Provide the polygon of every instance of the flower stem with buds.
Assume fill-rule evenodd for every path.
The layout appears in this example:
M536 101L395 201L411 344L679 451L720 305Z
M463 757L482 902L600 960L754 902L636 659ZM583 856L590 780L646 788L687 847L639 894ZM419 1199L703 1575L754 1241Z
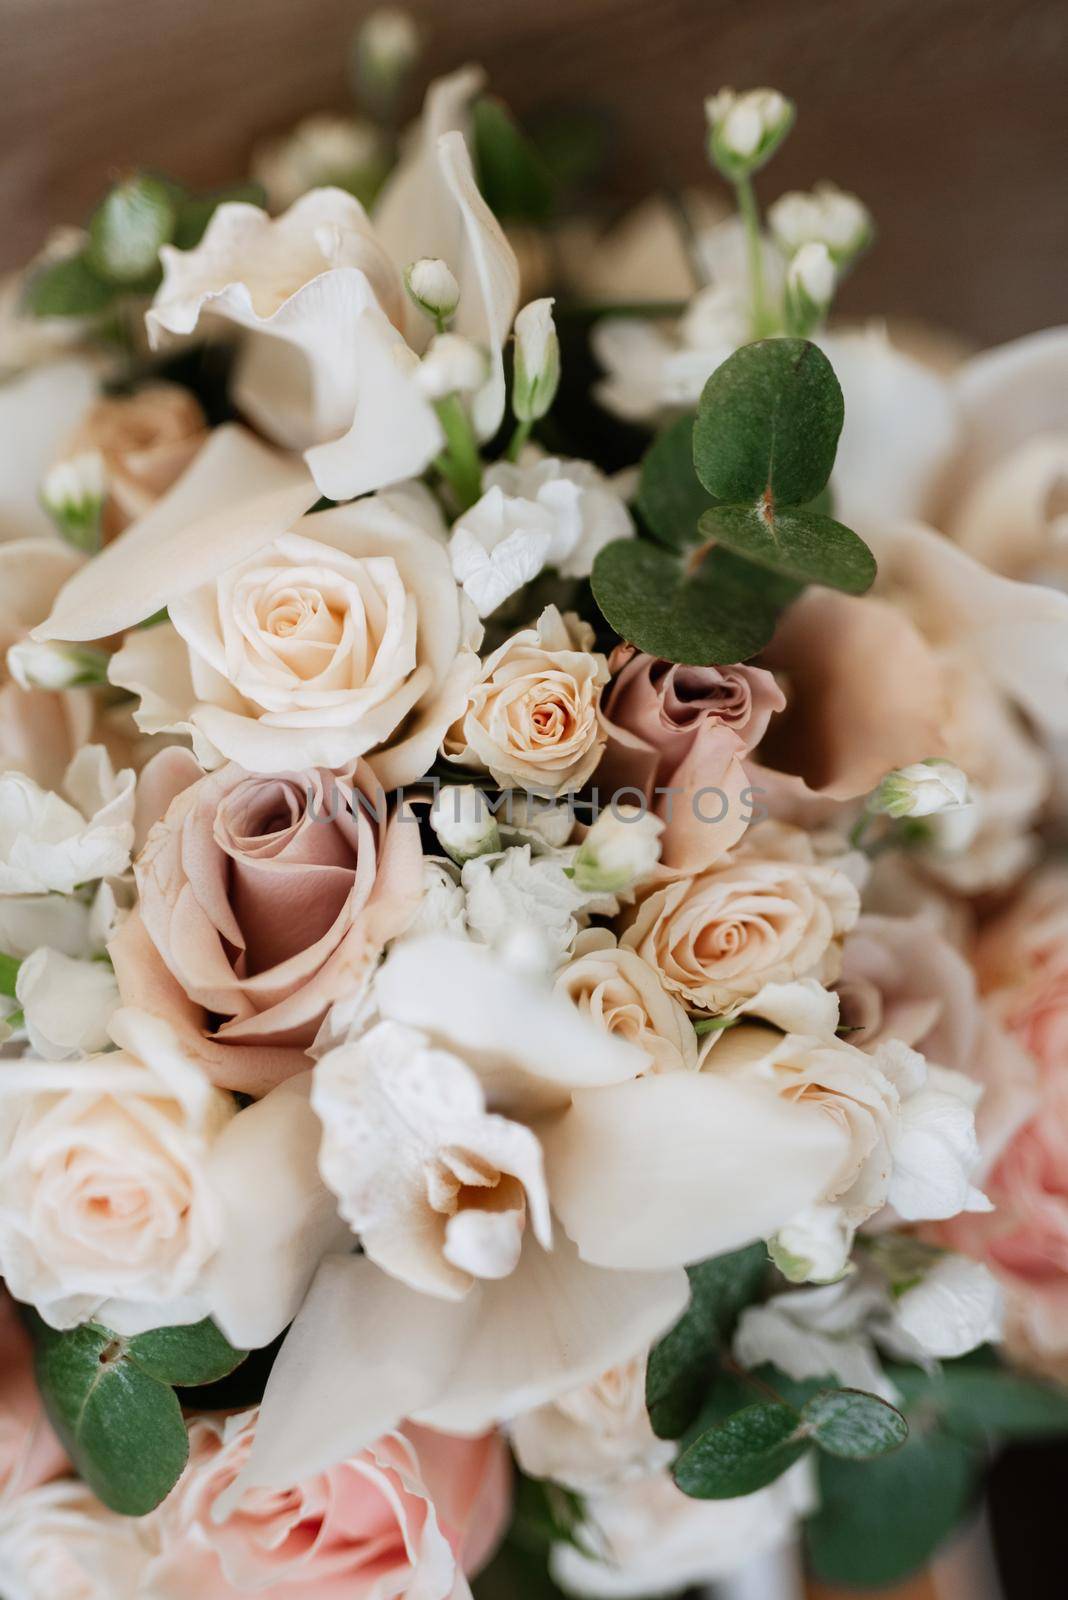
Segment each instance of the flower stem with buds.
M752 299L753 333L755 338L761 338L771 330L766 303L760 218L751 176L747 173L737 176L734 183L739 213L745 230Z
M453 393L439 401L435 407L445 435L447 448L436 458L435 465L452 490L461 510L466 510L480 498L482 490L482 462L469 417L459 397Z

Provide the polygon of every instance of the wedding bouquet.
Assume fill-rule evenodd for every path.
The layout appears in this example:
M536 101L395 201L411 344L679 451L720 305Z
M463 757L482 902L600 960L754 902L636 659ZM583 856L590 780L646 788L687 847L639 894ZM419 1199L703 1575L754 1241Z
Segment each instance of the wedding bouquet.
M360 34L355 74L377 120L318 118L256 155L254 183L207 198L147 172L126 178L3 291L0 395L0 1276L0 1591L7 1600L207 1600L244 1594L434 1600L469 1594L649 1595L707 1582L798 1540L825 1581L880 1585L920 1565L970 1512L997 1443L1068 1427L1068 873L1052 853L1063 836L1068 685L1068 334L1046 333L962 362L941 343L827 324L835 288L873 236L864 204L826 184L759 210L752 180L788 134L794 108L776 91L720 92L707 102L708 153L737 210L704 193L651 202L608 232L561 198L590 153L581 118L533 143L469 68L431 85L417 125L395 147L391 111L415 47L407 20L390 12Z

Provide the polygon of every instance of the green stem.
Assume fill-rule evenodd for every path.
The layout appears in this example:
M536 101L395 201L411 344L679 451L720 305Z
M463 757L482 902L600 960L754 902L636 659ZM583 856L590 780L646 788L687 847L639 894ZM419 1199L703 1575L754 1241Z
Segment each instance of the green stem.
M516 462L531 433L533 425L532 420L518 422L505 453L506 459L511 462Z
M469 418L458 396L453 393L437 403L436 410L446 438L446 448L437 458L435 464L452 489L462 511L466 510L479 499L482 491L482 462Z
M739 213L743 221L746 237L748 265L752 298L753 331L756 338L762 338L770 329L766 301L763 264L763 252L759 212L751 177L746 173L734 180Z

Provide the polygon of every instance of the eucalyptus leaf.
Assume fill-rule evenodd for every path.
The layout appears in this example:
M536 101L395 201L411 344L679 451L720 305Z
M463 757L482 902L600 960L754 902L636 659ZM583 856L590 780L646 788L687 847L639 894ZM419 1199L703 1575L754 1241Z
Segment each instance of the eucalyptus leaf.
M887 1364L887 1374L909 1405L921 1405L928 1412L937 1414L947 1429L961 1437L981 1441L992 1435L1005 1439L1037 1439L1068 1434L1068 1392L1005 1368L991 1355L979 1353L960 1360L944 1362L930 1374L915 1366Z
M659 434L643 457L636 503L641 515L653 536L661 543L675 549L682 549L697 542L699 535L698 524L703 513L716 503L697 477L693 457L694 413L689 413L673 422Z
M36 1379L47 1413L81 1477L110 1509L131 1516L145 1515L163 1500L179 1477L188 1458L188 1436L175 1392L125 1359L122 1344L109 1330L91 1323L67 1332L57 1332L38 1320L35 1326Z
M104 281L93 269L86 253L83 252L45 265L32 274L23 293L23 305L30 314L39 317L91 317L103 313L116 295L115 285Z
M791 1407L775 1402L765 1402L746 1407L696 1439L677 1460L673 1474L678 1487L691 1498L722 1499L748 1495L766 1486L793 1465L808 1450L810 1442L800 1430L800 1415Z
M177 217L175 189L162 179L140 173L116 185L97 208L89 222L89 260L93 270L106 280L123 286L138 285L157 268L159 247L173 238Z
M725 550L712 550L694 564L641 539L615 541L604 548L596 557L591 580L595 600L611 626L627 641L657 657L692 665L728 664L748 659L768 644L783 606L798 593L795 583L763 572Z
M766 495L782 505L800 506L820 494L830 475L844 418L843 394L830 362L816 346L802 339L772 338L741 347L710 375L699 402L693 436L694 461L699 479L711 495L724 502L754 504Z
M914 1429L902 1447L878 1459L861 1463L819 1455L819 1510L806 1524L806 1538L811 1564L820 1580L849 1587L874 1587L899 1582L924 1564L968 1512L982 1462L982 1454L966 1443L941 1432Z
M748 560L798 582L815 582L852 594L865 593L876 577L876 560L865 543L848 528L834 520L804 508L789 509L761 504L720 506L707 510L700 518L700 535L729 549Z
M479 97L472 107L473 138L476 168L482 193L491 209L500 220L543 224L550 220L555 206L555 191L552 176L535 147L518 126L505 105L495 98Z
M250 181L231 185L205 196L184 196L179 203L172 242L182 250L192 249L199 243L216 209L223 203L242 202L266 209L266 193L259 183Z
M767 1269L767 1251L761 1242L687 1268L691 1294L690 1303L678 1322L650 1352L646 1377L646 1402L654 1432L661 1438L679 1438L696 1414L715 1369L718 1350L728 1344L741 1311L758 1297Z
M209 1318L195 1324L157 1329L125 1341L125 1358L151 1377L171 1385L193 1386L215 1382L231 1373L246 1359L247 1352L233 1348Z
M908 1436L909 1428L905 1417L892 1405L872 1393L846 1388L822 1390L806 1402L801 1411L802 1421L820 1449L834 1456L855 1461L869 1460L899 1448Z

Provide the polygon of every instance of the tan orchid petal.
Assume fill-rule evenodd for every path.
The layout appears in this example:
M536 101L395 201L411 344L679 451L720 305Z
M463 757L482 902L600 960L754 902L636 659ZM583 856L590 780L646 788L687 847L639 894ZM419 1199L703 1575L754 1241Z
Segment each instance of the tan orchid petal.
M147 514L84 566L61 591L50 616L32 635L39 639L89 640L107 637L135 625L264 547L308 510L318 493L301 461L276 453L235 423L215 429L189 469Z
M603 1272L582 1262L563 1238L549 1254L528 1242L517 1271L501 1282L480 1284L460 1303L421 1295L389 1277L365 1258L333 1256L323 1262L272 1371L262 1405L255 1444L231 1497L253 1484L283 1488L359 1450L406 1415L443 1431L474 1433L590 1380L652 1341L676 1320L689 1299L684 1273Z
M767 1237L799 1209L821 1198L847 1155L848 1142L842 1129L815 1106L785 1103L771 1089L728 1082L708 1072L660 1074L602 1089L577 1091L572 1107L542 1133L554 1211L584 1258L604 1267L648 1269L682 1265Z

